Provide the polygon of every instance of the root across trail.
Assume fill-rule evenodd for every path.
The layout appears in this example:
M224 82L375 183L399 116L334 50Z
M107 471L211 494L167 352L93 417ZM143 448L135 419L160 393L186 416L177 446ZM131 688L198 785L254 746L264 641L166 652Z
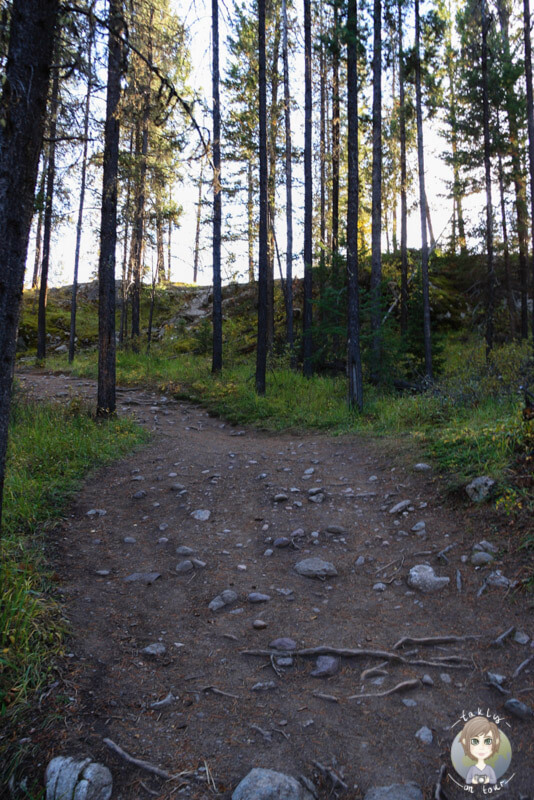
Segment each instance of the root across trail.
M117 798L230 798L235 785L255 766L304 777L316 787L317 797L342 796L360 798L372 786L415 781L430 797L438 781L449 792L443 767L462 714L488 708L506 719L513 752L515 797L533 787L532 721L523 721L502 710L510 695L529 702L534 673L530 647L534 630L525 599L489 586L481 597L477 592L495 568L512 577L517 569L512 543L480 529L481 513L446 505L432 470L420 473L413 468L424 455L360 436L331 437L316 433L269 433L230 425L199 408L150 391L125 388L118 392L118 413L134 415L153 435L149 446L89 477L62 524L52 533L51 552L72 634L61 680L44 696L42 714L55 707L69 686L63 713L53 722L42 745L42 764L57 754L88 754L111 768ZM21 377L28 393L62 400L79 393L93 400L96 386L88 380L26 372ZM434 593L423 593L406 583L411 567L426 563L449 582ZM482 539L491 539L499 549L491 566L476 569L471 563L472 546ZM415 736L422 727L432 731L431 743ZM505 695L495 688L495 674L504 676Z

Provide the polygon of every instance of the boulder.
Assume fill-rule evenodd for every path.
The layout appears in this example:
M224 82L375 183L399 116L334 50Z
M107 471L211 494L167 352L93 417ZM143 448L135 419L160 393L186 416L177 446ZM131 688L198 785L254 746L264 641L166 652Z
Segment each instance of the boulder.
M424 564L420 564L411 568L407 580L409 586L425 593L431 593L439 591L447 585L451 580L447 577L442 577L436 576L434 570L431 566Z
M490 495L496 482L488 476L480 476L471 481L465 488L470 499L474 502L481 502L487 499Z
M423 793L419 786L413 782L402 784L393 784L389 786L373 787L366 792L364 800L423 800Z
M46 800L64 800L64 798L73 798L73 800L110 800L112 792L112 776L108 768L87 758L77 760L72 757L58 756L49 763L45 773L46 793Z
M300 784L295 778L273 770L260 768L254 768L248 774L237 786L232 795L232 800L313 800L311 793Z

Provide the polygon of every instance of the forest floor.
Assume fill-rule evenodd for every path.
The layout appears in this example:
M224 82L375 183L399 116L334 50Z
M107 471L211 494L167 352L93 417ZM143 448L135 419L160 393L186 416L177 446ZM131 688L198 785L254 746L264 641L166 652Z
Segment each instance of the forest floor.
M531 653L534 633L532 596L495 587L477 595L488 573L498 568L511 580L521 574L527 559L489 508L446 498L434 472L414 470L423 459L413 443L351 435L335 437L312 433L272 433L233 426L193 405L141 389L118 389L119 414L132 414L153 434L149 446L89 477L64 520L51 532L49 553L71 631L60 679L42 699L40 714L49 718L39 770L55 755L89 755L110 767L114 780L114 798L226 798L252 767L270 768L314 781L319 799L331 796L332 782L314 762L332 770L349 787L344 796L358 799L372 786L415 780L429 798L442 764L450 766L450 747L464 711L499 713L512 746L513 779L504 795L515 798L529 794L534 784L532 720L522 721L502 709L509 696L532 704L534 661L512 679L515 670ZM297 654L287 666L279 656L246 654L249 650L269 651L273 639L292 638L298 648L362 649L403 655L404 661L381 655L341 656L337 673L328 677L313 677L316 657ZM62 401L78 394L95 400L95 382L29 371L18 376L30 394ZM428 563L450 583L435 594L422 594L405 583L411 566ZM297 575L295 563L313 556L334 564L338 574L324 580ZM174 775L187 773L169 782L128 763L105 745L106 737L130 754ZM471 564L472 547L482 539L494 543L499 551L491 566L476 568ZM395 645L402 637L477 636L447 643ZM526 645L509 636L499 648L490 643L511 625L530 637ZM212 611L208 604L227 588L237 593L237 601ZM487 670L507 676L504 695L487 684ZM442 786L450 798L466 795L446 777ZM414 688L379 696L400 683L416 679ZM432 731L432 743L421 742L415 735L424 725ZM163 644L161 655L146 654L144 647ZM406 510L392 514L393 505L408 500ZM137 572L147 579L125 580ZM436 555L450 545L444 559Z

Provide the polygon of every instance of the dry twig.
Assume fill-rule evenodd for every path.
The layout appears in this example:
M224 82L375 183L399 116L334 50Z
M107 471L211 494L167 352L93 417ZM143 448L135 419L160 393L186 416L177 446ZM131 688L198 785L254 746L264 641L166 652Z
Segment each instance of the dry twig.
M215 694L222 696L229 697L233 699L239 699L239 696L221 690L214 686L204 686L201 691L205 692L210 691Z
M446 800L445 795L442 788L442 783L446 773L446 766L447 765L443 764L440 769L437 782L436 783L432 800Z
M506 638L510 636L515 630L515 626L512 626L501 634L494 640L491 643L492 646L496 646L498 647L502 646Z
M339 787L348 792L348 785L338 776L336 772L329 767L323 765L317 761L312 761L313 765L326 777L330 779L332 783L334 788Z
M534 660L534 654L523 661L516 669L512 675L512 679L516 678L520 673L530 662Z
M437 644L446 644L480 637L473 635L459 636L451 635L446 635L444 636L437 636L418 638L408 637L404 637L397 642L393 647L394 651L407 644L428 644L432 645Z
M271 732L263 729L258 725L254 723L253 723L249 725L249 727L254 730L261 734L264 739L269 742L273 741L272 740L272 736Z
M125 751L118 745L108 738L104 738L103 741L106 745L118 755L130 763L168 781L180 777L193 775L194 773L186 771L172 775L161 769L143 760L135 758Z
M352 695L346 698L347 700L351 700L370 697L383 697L394 693L416 688L420 686L420 681L416 678L411 680L405 681L398 684L392 688L383 692L375 693L367 693Z
M318 692L314 692L312 696L329 701L338 703L339 702L339 698L333 695Z
M378 676L387 675L387 671L383 669L389 662L385 661L380 664L374 667L369 668L365 670L361 674L360 679L365 680L371 677Z

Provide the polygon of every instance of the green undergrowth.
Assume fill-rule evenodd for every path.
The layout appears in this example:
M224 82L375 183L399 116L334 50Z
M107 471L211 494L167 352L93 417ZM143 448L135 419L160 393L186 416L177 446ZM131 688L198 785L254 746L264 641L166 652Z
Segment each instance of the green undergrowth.
M513 343L497 348L488 362L482 345L450 337L444 352L444 372L439 381L426 393L399 393L390 388L365 387L365 405L363 415L347 408L347 383L344 377L315 376L308 380L286 366L283 359L273 360L267 374L267 390L265 396L256 395L254 365L251 360L226 367L220 375L212 376L210 358L178 352L169 344L156 345L149 356L121 350L117 358L117 381L132 385L149 385L180 398L192 400L237 424L247 423L274 430L293 429L323 430L335 434L358 432L382 436L409 436L416 443L421 457L432 458L441 471L446 473L453 488L480 474L488 475L498 481L502 493L509 491L512 480L510 469L518 456L527 456L534 446L533 422L524 421L521 413L523 402L519 386L529 378L529 345ZM75 375L96 377L96 356L86 353L78 358L72 368ZM533 503L532 490L521 493L521 508ZM64 358L51 362L57 369L68 370Z
M4 493L3 525L0 552L0 717L16 708L22 707L47 679L53 656L61 651L63 628L59 607L52 597L54 580L46 565L46 532L61 515L83 479L91 469L109 462L130 451L146 439L146 435L130 420L97 421L77 399L66 405L33 402L16 393L12 411Z

